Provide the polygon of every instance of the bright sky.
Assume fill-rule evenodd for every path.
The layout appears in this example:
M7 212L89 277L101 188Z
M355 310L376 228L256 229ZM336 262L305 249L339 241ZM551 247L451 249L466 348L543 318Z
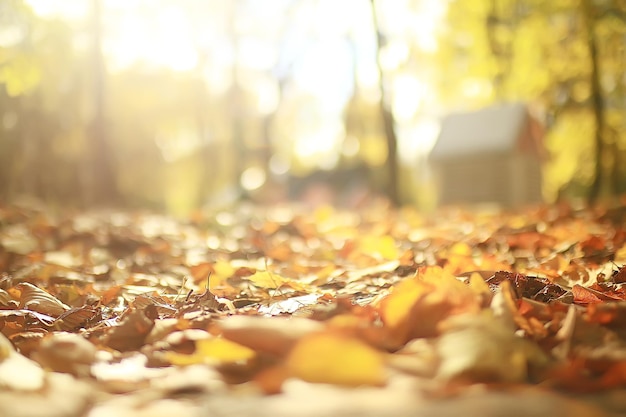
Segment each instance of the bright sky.
M109 70L117 71L138 63L169 68L175 71L201 71L212 91L226 91L232 78L232 67L235 63L246 70L240 82L257 94L258 110L263 113L273 113L280 101L276 77L289 76L292 92L313 97L321 123L307 125L307 130L295 134L294 151L299 158L321 161L337 154L346 133L340 123L344 107L353 93L353 75L362 92L376 98L378 79L375 63L375 45L369 0L322 0L293 2L288 0L208 1L191 0L177 1L108 0L101 2L105 30L104 47ZM387 73L394 74L392 107L401 131L410 133L400 138L400 144L413 152L428 148L433 139L432 120L422 116L434 96L427 83L417 73L400 70L410 56L410 41L426 54L437 49L436 29L444 14L446 2L439 0L387 0L380 3L379 19L386 32L389 42L382 51L382 66ZM40 16L65 18L79 22L89 18L91 2L84 0L26 0ZM200 68L201 57L210 64Z

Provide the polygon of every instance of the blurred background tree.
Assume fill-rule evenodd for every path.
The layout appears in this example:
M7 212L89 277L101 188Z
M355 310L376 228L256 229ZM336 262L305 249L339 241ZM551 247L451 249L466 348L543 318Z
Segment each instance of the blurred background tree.
M626 3L619 0L449 0L342 0L217 0L91 1L5 0L0 5L0 199L8 202L26 193L57 205L150 207L180 214L208 205L221 205L244 197L268 203L290 198L329 199L356 205L367 192L386 194L397 202L433 206L433 183L424 159L437 137L441 117L452 110L471 110L499 101L524 101L548 129L546 146L551 156L544 170L546 200L584 196L593 200L626 192L626 111ZM320 184L331 184L330 195L316 193Z
M545 167L545 193L547 198L585 197L591 200L623 193L626 189L626 172L622 162L626 146L625 89L626 50L624 44L626 33L626 5L623 1L565 0L546 2L534 0L495 0L491 1L454 1L448 9L446 35L442 37L446 45L439 48L440 69L439 89L449 102L458 101L458 91L464 91L466 98L481 104L505 100L521 100L531 103L531 108L545 123L548 131L546 145L552 159Z

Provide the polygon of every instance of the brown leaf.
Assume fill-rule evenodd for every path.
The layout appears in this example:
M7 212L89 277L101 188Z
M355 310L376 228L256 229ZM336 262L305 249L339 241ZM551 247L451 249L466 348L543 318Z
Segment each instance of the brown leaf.
M55 325L60 329L66 331L76 330L97 319L101 319L101 315L99 310L91 307L82 307L80 308L73 308L60 315L55 322Z
M70 307L66 305L49 293L29 283L25 282L15 286L21 293L19 303L20 301L19 307L55 317L58 317L66 311L70 310Z
M303 318L283 318L277 317L273 318L246 316L232 316L220 321L217 325L225 338L251 348L255 350L281 356L287 353L300 338L311 333L322 330L325 327L319 322Z
M467 378L473 381L491 381L522 382L526 381L529 363L533 362L544 366L548 360L536 346L515 335L514 330L501 320L488 314L456 316L446 321L444 331L437 341L437 350L441 360L437 376L444 379Z
M124 318L120 324L112 328L107 334L104 341L104 345L122 352L136 350L143 346L145 339L154 326L154 322L158 315L156 306L150 305L143 310L133 310Z
M599 303L603 301L602 295L590 289L577 284L572 287L572 293L574 297L574 302L578 304L592 304Z
M57 372L72 373L70 374L87 376L89 373L89 367L96 361L96 347L81 336L71 333L60 332L46 336L41 342L39 347L33 355L33 358L42 365Z

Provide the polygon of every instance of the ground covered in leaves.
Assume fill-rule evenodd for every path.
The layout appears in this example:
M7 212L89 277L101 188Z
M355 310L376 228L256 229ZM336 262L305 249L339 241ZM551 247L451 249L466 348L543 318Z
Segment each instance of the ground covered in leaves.
M377 203L356 213L324 207L309 211L293 206L266 208L243 206L228 211L196 214L185 221L151 213L95 212L55 215L38 206L0 206L0 416L234 416L351 415L392 416L523 416L528 415L583 416L621 415L626 409L622 390L626 385L626 251L625 208L576 208L568 205L534 208L521 212L444 210L430 216Z

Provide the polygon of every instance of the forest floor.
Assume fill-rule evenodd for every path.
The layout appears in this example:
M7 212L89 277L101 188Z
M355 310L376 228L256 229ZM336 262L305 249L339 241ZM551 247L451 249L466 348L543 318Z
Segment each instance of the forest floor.
M147 212L100 211L53 214L38 206L0 206L0 415L5 417L198 416L569 416L626 416L626 229L626 207L591 208L566 205L535 207L518 211L445 209L429 216L410 208L394 209L379 201L357 212L324 207L309 209L295 206L255 207L245 205L215 213L197 213L184 220Z

